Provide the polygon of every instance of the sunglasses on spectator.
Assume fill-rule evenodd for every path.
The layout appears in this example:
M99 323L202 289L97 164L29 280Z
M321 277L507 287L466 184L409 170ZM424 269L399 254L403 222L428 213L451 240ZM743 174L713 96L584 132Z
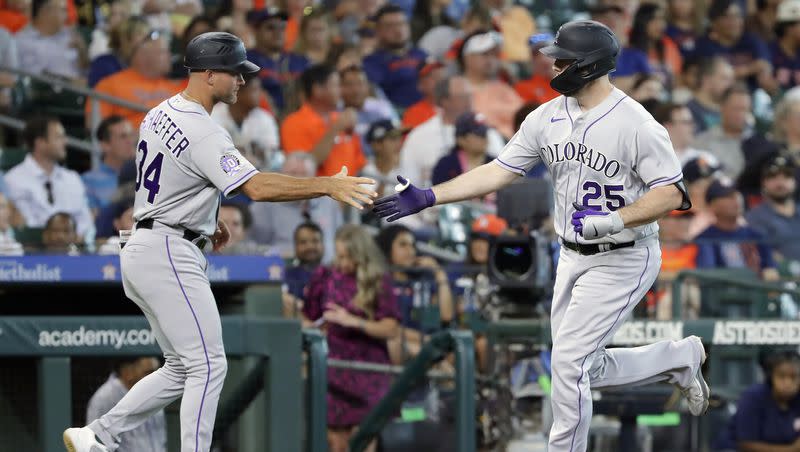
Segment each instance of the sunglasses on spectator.
M162 33L158 30L151 30L148 34L135 45L132 50L131 54L133 54L142 46L146 43L152 41L157 41L162 37Z
M322 14L325 13L325 9L321 7L307 6L303 9L303 16L310 16L311 14L318 13Z

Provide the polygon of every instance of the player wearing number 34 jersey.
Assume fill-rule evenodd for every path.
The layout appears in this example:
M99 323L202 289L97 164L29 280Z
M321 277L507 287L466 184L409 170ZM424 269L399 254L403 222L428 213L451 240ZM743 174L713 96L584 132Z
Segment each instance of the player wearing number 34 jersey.
M140 126L136 158L137 170L134 212L135 230L119 254L125 294L141 308L164 354L165 365L138 382L113 409L86 427L66 429L63 440L69 452L102 452L116 450L121 435L143 423L148 417L181 396L181 452L206 452L210 450L217 405L227 368L220 318L206 273L207 263L203 250L210 241L215 251L224 246L229 237L227 226L217 218L221 194L228 197L240 192L255 201L286 201L328 196L359 208L372 202L374 180L347 176L346 168L335 177L296 178L279 174L258 172L235 148L228 133L210 119L209 114L217 102L236 103L239 88L244 85L243 75L258 72L258 66L246 60L244 44L232 34L215 32L203 34L193 39L187 47L184 64L191 72L186 90L166 100L147 114Z
M706 412L710 392L700 370L706 354L699 338L693 336L679 341L664 341L640 347L606 349L607 344L656 279L661 264L657 220L674 209L689 210L691 204L683 184L681 168L665 129L640 105L611 84L607 74L614 69L619 45L610 29L594 21L574 21L561 26L552 45L542 48L541 52L555 59L552 87L563 95L532 111L497 159L443 184L422 190L400 176L396 194L376 200L374 211L392 221L431 206L482 196L509 184L542 161L548 168L554 187L554 224L561 246L551 310L553 423L549 436L549 452L585 452L592 409L591 389L623 387L662 381L672 383L685 395L689 411L696 416Z

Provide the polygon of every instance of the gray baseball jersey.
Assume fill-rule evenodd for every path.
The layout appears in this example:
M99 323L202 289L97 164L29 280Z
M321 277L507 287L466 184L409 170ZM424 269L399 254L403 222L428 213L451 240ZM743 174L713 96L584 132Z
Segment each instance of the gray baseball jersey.
M570 220L574 211L573 202L612 211L633 203L652 188L675 183L682 179L681 167L666 130L638 103L616 89L599 105L582 114L575 98L561 96L544 104L528 115L520 128L494 162L505 169L524 175L537 163L542 162L548 167L554 184L555 202L554 220L556 233L564 240L582 243L621 243L643 239L656 234L659 228L655 222L634 228L628 228L617 234L588 241L573 230Z
M166 225L177 226L206 235L212 235L216 229L220 192L228 196L258 172L253 165L240 154L227 131L211 119L201 105L187 100L179 94L164 101L146 115L141 125L136 158L137 172L134 220L152 219Z
M142 121L136 160L137 172L134 220L152 219L168 227L137 229L120 253L123 287L127 296L142 309L164 354L165 365L141 380L108 412L88 425L112 452L116 450L122 434L135 428L150 416L181 396L181 451L186 452L206 452L210 450L216 410L227 368L219 314L206 272L208 263L202 251L194 244L183 238L182 228L210 236L216 229L220 194L229 195L258 172L236 149L228 133L213 121L201 105L176 95L151 110Z

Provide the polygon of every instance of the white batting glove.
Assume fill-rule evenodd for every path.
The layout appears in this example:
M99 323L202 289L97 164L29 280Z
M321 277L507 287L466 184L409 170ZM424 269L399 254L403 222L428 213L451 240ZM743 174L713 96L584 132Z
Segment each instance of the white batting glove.
M624 223L620 215L617 211L611 212L600 211L575 203L573 204L576 210L572 215L572 219L571 223L574 230L587 240L596 239L621 232L624 228Z

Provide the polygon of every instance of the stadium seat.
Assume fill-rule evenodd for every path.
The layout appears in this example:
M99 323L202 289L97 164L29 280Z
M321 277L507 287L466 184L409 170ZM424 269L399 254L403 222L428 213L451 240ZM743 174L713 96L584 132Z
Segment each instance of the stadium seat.
M779 314L776 303L766 291L758 289L749 289L721 282L703 281L702 277L699 282L701 291L701 316L705 317L726 318L740 318L773 317ZM742 281L749 281L756 282L760 281L758 275L748 269L708 269L701 272L711 277L717 276L730 278Z
M27 153L27 150L23 148L5 147L0 152L0 170L7 171L23 161Z
M14 230L16 240L27 250L30 249L39 249L42 245L42 238L43 228L23 227Z

